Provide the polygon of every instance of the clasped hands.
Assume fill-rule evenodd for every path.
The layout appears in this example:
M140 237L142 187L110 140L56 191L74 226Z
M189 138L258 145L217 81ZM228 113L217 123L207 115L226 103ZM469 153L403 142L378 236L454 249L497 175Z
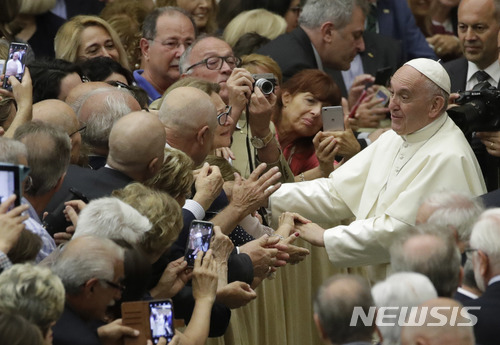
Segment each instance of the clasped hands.
M297 213L287 212L283 212L279 219L280 225L278 231L290 235L294 235L301 238L315 246L321 247L325 246L323 237L325 230L317 224L302 216Z

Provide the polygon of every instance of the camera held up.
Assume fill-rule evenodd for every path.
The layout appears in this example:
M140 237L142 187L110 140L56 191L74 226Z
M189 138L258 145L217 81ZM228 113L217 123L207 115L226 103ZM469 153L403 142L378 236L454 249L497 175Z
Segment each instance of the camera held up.
M263 94L266 95L273 93L276 83L276 79L273 73L264 73L262 74L252 74L252 77L255 81L253 86L256 87L260 88Z
M492 86L488 81L477 84L472 90L459 93L460 97L455 102L459 106L450 108L447 112L450 117L464 133L467 138L471 137L473 132L480 131L496 131L500 130L500 90Z

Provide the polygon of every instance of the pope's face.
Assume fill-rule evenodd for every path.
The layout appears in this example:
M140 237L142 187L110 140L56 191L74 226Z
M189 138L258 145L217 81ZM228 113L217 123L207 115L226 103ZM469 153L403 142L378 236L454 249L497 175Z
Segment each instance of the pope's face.
M391 80L391 97L389 107L392 122L391 123L392 128L397 134L402 135L410 134L428 125L433 120L429 117L430 105L432 98L426 88L422 87L423 83L427 82L427 78L411 66L405 65L396 72Z

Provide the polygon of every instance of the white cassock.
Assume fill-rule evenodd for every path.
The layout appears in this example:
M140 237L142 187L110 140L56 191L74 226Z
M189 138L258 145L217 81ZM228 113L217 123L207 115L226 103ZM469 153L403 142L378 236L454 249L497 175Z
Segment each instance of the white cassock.
M432 123L411 135L401 136L391 130L386 132L376 141L332 173L329 177L305 182L285 184L271 196L270 204L273 218L272 226L277 227L279 215L285 211L296 212L327 229L324 234L325 245L330 261L337 267L350 267L390 263L389 248L396 237L404 233L408 226L415 224L417 210L422 198L433 192L444 189L466 192L476 195L484 194L486 190L482 174L474 154L461 131L447 115L443 114ZM341 220L356 217L349 225L339 225Z

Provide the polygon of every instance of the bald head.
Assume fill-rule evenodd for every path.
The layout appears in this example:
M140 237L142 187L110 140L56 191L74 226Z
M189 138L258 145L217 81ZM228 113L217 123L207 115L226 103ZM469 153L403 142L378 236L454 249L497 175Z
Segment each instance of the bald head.
M67 133L70 134L78 130L79 126L78 120L75 113L71 107L63 101L54 99L49 99L38 102L33 105L33 119L43 122L59 126Z
M173 128L178 128L196 130L207 124L211 130L214 130L217 124L216 119L217 111L210 97L205 92L193 87L180 87L171 91L166 95L159 112L159 117L161 121L166 127Z
M76 107L78 107L78 100L82 98L83 96L96 89L105 87L108 88L112 88L114 87L104 82L86 82L88 83L83 83L76 86L72 89L64 101L68 104L76 111Z
M108 142L111 129L116 121L123 116L135 111L139 111L141 109L139 104L129 91L121 88L98 88L85 95L81 100L81 105L77 112L77 116L81 123L87 127L82 134L83 141L91 147L92 153L104 156L108 154Z
M48 99L39 102L33 105L33 120L51 124L61 127L70 136L71 144L71 150L70 163L75 164L78 162L80 153L81 141L81 135L78 131L79 127L79 122L75 113L69 105L60 100Z
M161 123L157 117L146 112L137 111L139 112L133 112L119 119L112 128L109 139L109 153L107 163L112 167L123 172L135 180L141 182L155 175L159 170L163 163L164 149L166 137L165 132Z
M414 234L407 238L394 243L390 250L391 258L391 265L393 272L417 272L425 275L431 280L439 296L444 297L451 297L454 293L459 285L460 281L460 266L461 258L460 253L454 239L448 235L447 231L442 227L435 225L425 224L417 227L413 230L421 232Z
M402 335L401 339L403 345L425 344L432 345L444 344L467 345L473 345L475 341L470 317L467 312L460 303L452 299L446 298L438 298L427 301L419 306L417 314L413 320L418 320L425 319L423 325L417 326L410 323L402 327ZM438 318L435 314L439 314Z
M217 120L217 111L210 97L204 92L199 89L192 87L179 87L169 92L166 96L159 111L159 117L165 128L166 134L166 139L169 145L184 152L198 165L202 163L212 148Z

